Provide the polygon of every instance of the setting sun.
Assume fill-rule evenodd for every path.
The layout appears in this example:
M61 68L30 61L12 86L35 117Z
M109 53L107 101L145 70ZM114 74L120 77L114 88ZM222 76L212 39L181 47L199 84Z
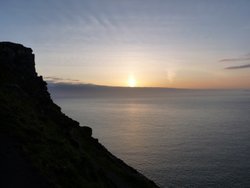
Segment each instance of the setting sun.
M134 76L130 75L128 79L128 86L131 87L135 87L136 85L136 78L135 80Z

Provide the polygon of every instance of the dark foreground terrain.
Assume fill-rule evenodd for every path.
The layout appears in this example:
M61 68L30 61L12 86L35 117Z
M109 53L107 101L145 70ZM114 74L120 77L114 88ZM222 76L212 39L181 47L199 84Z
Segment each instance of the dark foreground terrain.
M158 187L155 183L145 177L119 159L114 156L101 145L98 140L92 137L92 128L79 126L79 123L71 119L61 112L60 107L53 103L47 89L46 83L41 76L38 76L35 70L34 56L31 49L18 44L7 42L0 42L0 175L0 187L7 188L31 188L51 187L62 188L95 187L99 188L104 187L120 187L124 188L137 187L135 188Z

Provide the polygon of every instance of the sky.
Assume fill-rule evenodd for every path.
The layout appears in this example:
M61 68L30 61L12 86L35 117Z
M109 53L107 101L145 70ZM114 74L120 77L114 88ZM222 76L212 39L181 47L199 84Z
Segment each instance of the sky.
M0 41L12 41L32 48L35 54L37 72L46 79L53 82L86 83L115 86L159 87L190 88L205 88L250 89L250 0L244 0L106 0L9 0L0 2Z

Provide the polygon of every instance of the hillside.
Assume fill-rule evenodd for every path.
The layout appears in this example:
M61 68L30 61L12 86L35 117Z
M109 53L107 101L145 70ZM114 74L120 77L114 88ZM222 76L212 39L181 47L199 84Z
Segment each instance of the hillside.
M7 42L0 42L0 115L1 119L0 130L0 187L10 188L17 187L34 187L38 188L43 187L68 188L93 187L119 187L123 188L142 187L158 187L155 183L145 177L106 150L96 139L92 137L92 129L84 126L80 126L79 123L73 120L62 113L60 107L54 104L47 90L47 86L42 77L37 75L35 68L34 55L31 49L18 44Z

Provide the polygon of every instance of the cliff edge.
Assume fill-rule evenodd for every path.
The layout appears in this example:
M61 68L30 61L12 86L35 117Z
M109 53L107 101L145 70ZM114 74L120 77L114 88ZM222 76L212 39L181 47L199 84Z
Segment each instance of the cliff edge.
M30 187L43 188L47 187L64 188L79 188L94 187L98 188L107 187L138 188L157 187L157 185L113 155L92 136L92 129L88 127L79 126L79 123L73 120L62 113L60 107L54 104L47 90L47 86L42 77L37 75L35 68L34 55L31 49L18 44L7 42L0 42L0 130L0 187L24 187L28 188Z

